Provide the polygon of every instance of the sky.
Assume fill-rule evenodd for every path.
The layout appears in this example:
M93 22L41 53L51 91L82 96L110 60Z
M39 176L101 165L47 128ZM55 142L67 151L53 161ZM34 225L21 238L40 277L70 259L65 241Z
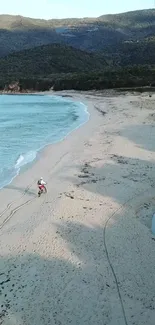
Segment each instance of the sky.
M118 13L128 11L151 8L155 8L155 0L102 0L5 0L1 1L0 8L0 14L5 14L20 15L28 17L37 18L47 19L58 18L81 17L97 17L104 14L114 13Z

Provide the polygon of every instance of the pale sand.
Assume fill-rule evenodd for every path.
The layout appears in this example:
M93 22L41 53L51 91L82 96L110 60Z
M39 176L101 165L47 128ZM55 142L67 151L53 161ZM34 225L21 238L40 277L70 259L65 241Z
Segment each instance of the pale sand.
M0 265L0 324L9 325L70 325L125 325L129 324L142 325L155 325L155 242L151 230L151 218L155 208L155 96L151 98L146 95L123 95L107 97L103 94L97 93L82 93L68 92L68 94L88 105L90 114L90 121L75 131L63 141L55 145L47 147L39 160L27 171L23 173L7 188L0 192L0 250L1 254ZM44 176L48 183L48 193L40 198L36 197L36 181L39 176ZM105 111L105 115L99 111Z

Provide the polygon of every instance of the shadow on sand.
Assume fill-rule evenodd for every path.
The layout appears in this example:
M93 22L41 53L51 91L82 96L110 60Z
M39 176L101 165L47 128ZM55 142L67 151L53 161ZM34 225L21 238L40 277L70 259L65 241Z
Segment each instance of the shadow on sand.
M141 284L142 278L136 276L140 270L141 266L140 262L143 262L143 258L137 251L141 243L135 242L136 238L132 238L133 242L133 246L128 249L131 239L129 234L125 239L123 232L119 232L123 223L119 221L109 229L107 240L108 245L110 249L110 257L116 272L116 280L113 276L107 257L106 247L104 244L104 235L103 228L97 227L89 227L79 224L69 222L57 225L57 233L54 239L51 238L51 246L55 245L59 237L64 243L64 250L66 246L70 256L67 260L60 258L55 258L49 259L39 255L23 253L12 257L6 256L0 259L0 287L1 295L0 318L1 324L6 324L10 325L23 324L29 325L36 324L82 325L86 324L91 325L114 325L124 325L125 321L121 306L121 303L118 291L119 288L128 324L145 324L145 320L149 325L154 325L153 308L155 287L154 282L147 282L147 277L150 273L150 267L148 262L145 266L146 270L143 286ZM124 256L124 249L127 251ZM120 240L116 240L118 235ZM119 246L120 241L123 245ZM145 294L148 296L146 300Z
M17 191L23 194L27 194L31 196L36 197L37 193L37 189L36 192L31 190L28 188L24 188L12 185L13 184L8 184L10 185L5 186L6 189L13 190Z

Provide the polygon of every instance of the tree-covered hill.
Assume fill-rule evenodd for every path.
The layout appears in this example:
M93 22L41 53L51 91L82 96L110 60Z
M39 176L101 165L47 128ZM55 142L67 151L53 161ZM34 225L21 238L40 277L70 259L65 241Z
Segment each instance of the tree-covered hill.
M0 59L0 78L9 78L13 79L21 77L46 77L52 74L57 73L66 73L83 72L87 72L95 70L101 70L107 65L104 59L92 53L88 53L65 45L55 44L50 45L46 45L19 52L14 53Z
M127 41L133 41L142 40L155 34L155 9L151 9L149 10L143 10L130 12L114 15L105 15L97 18L69 19L65 19L59 20L55 19L49 20L35 19L18 16L0 15L0 56L3 56L13 52L38 46L55 43L64 43L77 48L89 51L96 51L103 50L110 45L111 46L117 46L120 42Z

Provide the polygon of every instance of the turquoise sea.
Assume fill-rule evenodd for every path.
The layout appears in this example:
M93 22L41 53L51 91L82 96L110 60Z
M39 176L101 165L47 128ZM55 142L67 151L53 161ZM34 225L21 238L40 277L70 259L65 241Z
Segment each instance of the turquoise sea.
M39 151L47 145L63 140L64 137L89 119L89 115L86 106L83 104L78 102L74 102L69 99L61 97L46 95L0 95L0 188L2 188L11 182L19 173L22 167L36 159Z

